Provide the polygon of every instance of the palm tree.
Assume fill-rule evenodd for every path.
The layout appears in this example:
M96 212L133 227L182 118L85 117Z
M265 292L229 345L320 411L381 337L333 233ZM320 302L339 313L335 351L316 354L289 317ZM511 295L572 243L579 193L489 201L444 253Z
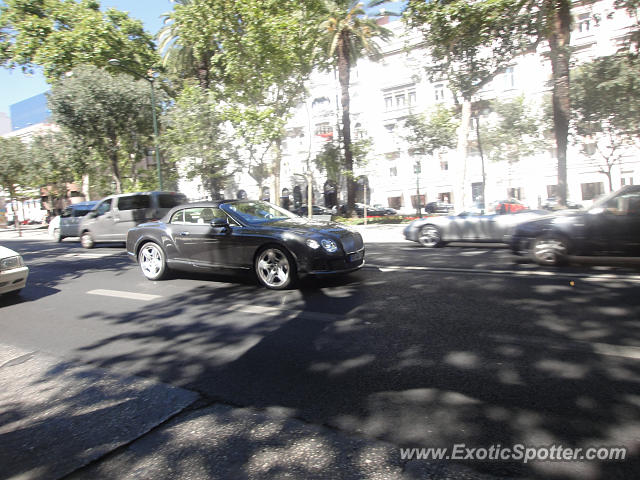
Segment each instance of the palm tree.
M193 45L182 41L181 24L176 14L181 9L186 10L193 7L197 8L196 0L175 0L176 6L173 11L163 15L164 26L159 31L157 35L158 45L158 50L161 54L163 65L168 71L181 77L188 77L197 78L199 86L204 90L209 89L212 59L216 52L213 48L201 52L196 50Z
M342 138L344 146L344 166L347 173L347 214L351 215L354 211L356 182L353 176L353 155L351 145L350 106L350 97L349 88L351 67L356 64L358 59L368 55L374 57L378 56L380 52L375 39L388 40L392 35L391 31L378 25L375 19L367 17L363 4L357 0L323 0L322 21L319 26L320 43L323 47L324 59L337 70L341 91L342 123ZM387 0L373 0L365 7L368 9L377 7L387 2Z

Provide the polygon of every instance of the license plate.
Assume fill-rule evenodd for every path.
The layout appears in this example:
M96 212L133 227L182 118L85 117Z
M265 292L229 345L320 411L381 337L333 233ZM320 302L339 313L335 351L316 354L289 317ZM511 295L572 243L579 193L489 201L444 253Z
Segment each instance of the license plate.
M356 252L349 255L349 260L350 262L354 262L359 260L363 258L363 252L361 251L357 252Z

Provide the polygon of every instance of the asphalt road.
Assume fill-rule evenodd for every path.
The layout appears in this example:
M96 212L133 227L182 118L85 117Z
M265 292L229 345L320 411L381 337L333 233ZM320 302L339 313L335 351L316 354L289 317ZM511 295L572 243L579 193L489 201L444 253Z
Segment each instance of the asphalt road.
M118 244L83 251L77 243L24 240L3 242L22 253L31 270L29 284L18 300L0 298L1 341L126 374L133 374L196 391L210 401L235 406L260 408L276 406L298 419L406 447L476 447L559 444L566 447L627 446L627 460L595 462L473 463L475 469L499 475L557 478L636 478L640 468L640 271L639 263L590 261L556 269L544 269L514 258L506 248L496 245L450 246L429 251L409 243L368 244L366 268L345 277L303 280L299 290L275 292L259 288L250 276L179 274L166 282L148 282Z

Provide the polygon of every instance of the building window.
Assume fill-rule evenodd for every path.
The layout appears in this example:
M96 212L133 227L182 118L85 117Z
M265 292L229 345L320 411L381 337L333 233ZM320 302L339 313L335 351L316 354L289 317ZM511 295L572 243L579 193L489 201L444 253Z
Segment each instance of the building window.
M445 98L444 84L437 84L435 85L434 86L434 90L435 100L438 102L442 102Z
M403 108L414 105L416 102L416 93L414 84L407 86L399 87L383 91L386 111Z
M592 200L600 195L604 194L604 186L603 182L595 182L591 183L582 183L581 186L582 196L582 200Z
M514 67L507 67L507 68L504 73L503 78L504 76L504 86L506 90L515 88L515 82Z
M400 157L400 152L390 152L385 154L385 158L389 161L393 161L399 159Z
M413 208L418 208L418 206L423 207L426 205L426 198L424 194L420 195L412 195L411 198L411 203Z
M446 203L450 203L453 197L451 192L442 192L438 194L438 201L440 201Z
M448 171L448 161L446 160L442 160L441 159L440 164L441 171Z
M522 188L518 187L512 187L507 189L507 195L508 199L512 199L521 200L522 198Z
M547 188L547 198L555 198L557 195L558 190L558 186L556 185L547 185L546 190Z
M583 13L578 16L576 27L577 31L582 34L590 32L591 22L591 13Z
M389 171L391 177L396 177L397 175L397 167L391 167Z
M316 124L315 129L315 135L323 138L328 139L333 137L333 127L328 122L324 122L322 123Z
M472 198L474 202L483 203L483 183L481 182L475 182L471 184L472 188Z
M388 197L388 205L392 208L397 209L401 209L403 206L403 197L401 196L397 196L395 197Z

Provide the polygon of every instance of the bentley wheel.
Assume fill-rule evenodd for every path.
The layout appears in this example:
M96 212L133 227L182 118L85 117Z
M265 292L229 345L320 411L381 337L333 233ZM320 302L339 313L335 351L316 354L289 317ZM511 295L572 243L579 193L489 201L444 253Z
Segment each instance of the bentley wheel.
M82 247L86 249L90 249L94 247L95 243L91 234L87 231L86 231L81 234L81 239L80 239Z
M442 245L441 234L437 227L430 225L426 225L420 229L418 240L421 245L425 247L430 248L438 247Z
M156 243L148 242L142 246L138 254L138 262L145 277L150 280L160 280L166 276L168 269L166 265L165 256L163 251Z
M559 236L551 235L545 235L536 238L532 243L531 248L531 255L533 260L540 265L551 266L563 264L567 261L568 245L566 240Z
M288 288L295 283L296 277L296 269L294 260L286 250L278 247L267 247L259 252L255 261L255 272L261 284L270 289L280 290Z

